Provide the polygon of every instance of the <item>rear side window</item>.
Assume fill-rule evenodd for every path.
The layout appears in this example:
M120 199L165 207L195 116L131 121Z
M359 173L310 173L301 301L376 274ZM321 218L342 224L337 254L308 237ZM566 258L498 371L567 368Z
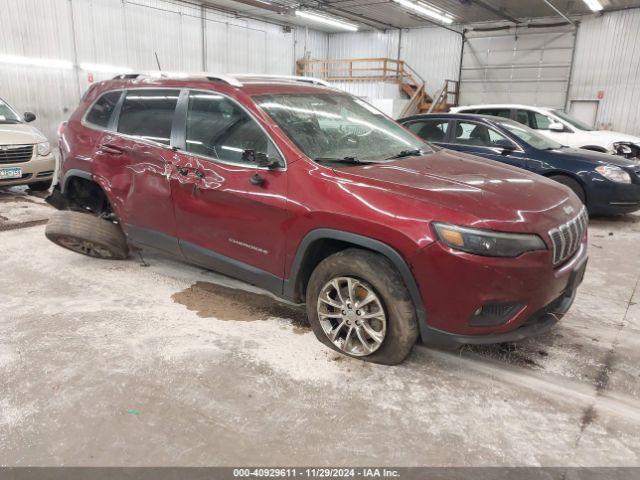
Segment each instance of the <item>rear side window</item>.
M497 109L493 108L495 109L479 109L476 113L484 115L494 116L506 118L510 118L511 116L511 110L509 109Z
M420 137L431 142L444 142L447 134L449 122L448 120L438 120L434 119L432 120L417 121L407 125L408 129Z
M276 149L265 133L253 118L232 101L225 97L214 93L198 92L190 92L189 97L186 127L186 151L215 159L248 164L255 163L249 152L262 153L284 165L283 161Z
M122 106L118 123L118 132L167 145L170 144L171 133L173 118L179 95L179 90L164 90L158 89L146 90L132 90L128 91Z
M119 100L122 92L118 91L105 93L92 106L85 119L86 122L102 128L107 128L112 115Z
M460 121L457 124L453 143L462 145L488 147L492 148L509 144L514 144L510 140L494 130L484 125L471 122L464 122Z

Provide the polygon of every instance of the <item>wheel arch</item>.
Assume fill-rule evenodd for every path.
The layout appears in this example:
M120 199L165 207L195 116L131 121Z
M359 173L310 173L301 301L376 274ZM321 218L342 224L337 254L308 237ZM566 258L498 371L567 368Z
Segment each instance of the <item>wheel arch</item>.
M585 197L585 202L587 205L589 204L590 196L587 189L585 180L575 173L563 170L554 170L542 173L542 175L548 178L553 179L550 177L564 176L576 181L582 189Z
M606 148L601 146L595 145L586 145L579 148L583 149L598 152L602 153L606 153L608 152Z
M284 281L283 292L285 296L296 301L303 301L307 283L315 267L325 258L339 251L349 248L361 248L380 254L389 260L400 274L409 292L415 307L421 334L426 331L426 313L419 289L408 264L399 252L388 244L372 238L349 232L332 229L317 229L308 233L299 244L290 271L289 277Z
M74 205L83 210L88 210L95 214L99 214L111 211L111 205L108 196L102 187L90 173L82 170L70 169L65 175L61 183L60 190L63 196L66 198L70 205Z

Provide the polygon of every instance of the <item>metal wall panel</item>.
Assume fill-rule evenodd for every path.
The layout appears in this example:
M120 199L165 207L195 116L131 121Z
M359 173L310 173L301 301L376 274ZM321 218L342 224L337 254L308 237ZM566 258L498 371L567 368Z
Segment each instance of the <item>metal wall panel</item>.
M116 72L90 72L76 67L88 63L130 68L135 71L157 70L156 52L163 71L208 71L224 73L251 73L292 74L297 53L293 35L303 39L304 27L287 34L280 26L254 19L240 18L192 3L182 3L176 0L0 0L0 54L63 60L77 65L72 69L60 69L0 64L0 94L20 111L33 110L38 116L35 125L53 141L57 127L77 106L80 96L89 85L90 75L94 81L112 78ZM309 29L309 47L319 59L327 56L327 34Z
M317 31L305 28L296 28L294 31L295 53L295 59L298 60L304 58L306 54L311 59L323 59L328 57L329 41L329 34L324 32Z
M581 22L576 43L576 51L569 100L597 100L600 92L602 97L599 101L596 124L600 128L606 128L631 134L640 135L640 9L605 14L601 17L587 17Z
M462 41L461 35L441 28L434 27L406 30L402 31L402 39L401 58L419 74L425 82L427 92L434 97L441 89L446 79L457 80L459 75Z
M558 27L538 31L517 29L506 33L486 32L469 34L464 51L461 75L461 104L498 103L513 103L557 107L563 108L566 98L576 31L571 27Z

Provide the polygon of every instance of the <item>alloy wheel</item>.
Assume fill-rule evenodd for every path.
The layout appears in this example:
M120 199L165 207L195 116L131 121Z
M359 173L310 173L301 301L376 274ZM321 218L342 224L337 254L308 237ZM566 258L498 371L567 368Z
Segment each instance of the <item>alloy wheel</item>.
M364 356L372 354L382 345L386 334L387 319L382 303L376 292L367 282L351 277L336 277L326 283L320 292L317 305L317 311L320 324L328 339L343 352L355 356Z

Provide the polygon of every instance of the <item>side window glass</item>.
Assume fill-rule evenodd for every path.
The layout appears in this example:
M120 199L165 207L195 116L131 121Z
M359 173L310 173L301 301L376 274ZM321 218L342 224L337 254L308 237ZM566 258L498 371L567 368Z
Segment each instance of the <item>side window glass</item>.
M167 145L170 144L171 133L173 117L179 94L178 90L143 89L145 90L132 90L128 91L122 106L118 123L118 132Z
M407 125L408 129L420 137L431 142L444 142L446 138L449 122L448 120L429 120L425 121L418 121Z
M189 97L186 127L186 151L220 160L255 165L255 154L265 154L271 159L277 159L280 165L284 167L284 162L268 137L255 120L231 100L221 95L210 93L190 92Z
M551 119L544 115L537 112L532 112L533 117L535 125L530 126L535 129L548 130L551 123L553 123Z
M529 112L525 110L517 110L516 113L516 121L520 123L531 127L532 125L531 121L530 120L530 112Z
M99 98L93 105L85 118L86 122L102 128L107 128L108 124L122 93L121 91L107 92Z
M503 146L506 144L513 144L510 140L494 130L484 125L468 122L458 122L453 143L463 145L489 147L492 148Z
M510 109L482 109L478 112L484 115L486 115L495 116L505 118L510 118L511 113Z

